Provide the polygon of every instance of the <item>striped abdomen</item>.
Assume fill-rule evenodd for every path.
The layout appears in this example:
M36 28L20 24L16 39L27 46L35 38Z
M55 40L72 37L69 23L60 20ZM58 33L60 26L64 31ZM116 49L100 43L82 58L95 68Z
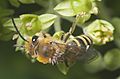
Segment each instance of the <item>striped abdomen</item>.
M72 40L76 43L77 46L83 47L82 46L86 48L87 50L89 47L90 46L94 43L93 42L90 37L89 37L85 35L81 35L76 37Z
M87 36L85 35L81 35L76 37L72 39L71 38L68 42L67 40L66 49L66 50L64 54L63 53L63 58L65 62L66 60L66 64L69 65L71 63L73 63L77 60L81 59L81 58L87 51L92 44L92 40Z
M90 45L91 46L93 44L93 40L92 42L91 38L86 35L81 35L79 36L78 36L70 40L67 44L69 46L76 46L82 48L88 49Z

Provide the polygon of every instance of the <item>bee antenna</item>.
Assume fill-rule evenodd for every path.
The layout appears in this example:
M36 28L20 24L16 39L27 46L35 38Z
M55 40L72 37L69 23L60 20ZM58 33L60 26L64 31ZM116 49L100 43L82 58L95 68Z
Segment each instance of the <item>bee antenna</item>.
M24 41L28 42L21 34L17 27L13 18L12 17L12 22L14 26L15 29L19 35Z

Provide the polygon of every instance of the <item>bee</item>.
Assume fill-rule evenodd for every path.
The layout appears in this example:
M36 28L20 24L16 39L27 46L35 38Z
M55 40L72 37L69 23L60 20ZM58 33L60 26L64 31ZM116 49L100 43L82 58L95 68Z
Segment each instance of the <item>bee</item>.
M62 55L63 54L64 54L66 46L61 40L57 40L53 38L53 37L46 33L41 32L36 34L31 38L29 36L28 41L30 42L25 42L25 48L26 52L28 52L33 58L37 58L38 61L44 64L50 63L54 64L58 62L58 60Z
M26 53L27 53L28 55L29 53L32 58L36 58L38 61L44 64L50 63L53 64L53 65L58 63L61 62L66 64L66 66L70 66L68 65L77 61L77 60L81 60L85 58L86 54L87 56L87 60L89 58L94 58L97 55L92 55L89 54L92 54L93 50L91 52L91 48L93 44L93 43L92 39L88 36L84 34L82 35L77 36L72 38L69 37L72 36L73 30L75 29L76 23L74 22L72 26L69 31L70 32L64 33L61 37L61 39L57 39L53 38L50 34L43 32L37 33L33 36L26 39L23 37L17 28L13 18L12 17L12 21L15 28L20 37L25 41L24 48ZM88 54L89 55L91 56L88 57Z

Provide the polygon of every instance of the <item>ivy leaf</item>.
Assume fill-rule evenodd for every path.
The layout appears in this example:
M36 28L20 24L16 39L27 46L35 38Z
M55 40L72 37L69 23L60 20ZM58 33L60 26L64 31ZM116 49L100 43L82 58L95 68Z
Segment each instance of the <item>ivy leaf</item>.
M35 0L18 0L22 3L27 4L35 3Z
M109 51L105 54L104 59L105 64L107 69L110 70L115 70L119 68L120 68L120 60L119 62L120 58L120 50L118 49L113 49Z
M56 15L52 14L45 14L38 16L39 21L41 22L42 28L40 29L44 30L50 27L54 22L57 17Z

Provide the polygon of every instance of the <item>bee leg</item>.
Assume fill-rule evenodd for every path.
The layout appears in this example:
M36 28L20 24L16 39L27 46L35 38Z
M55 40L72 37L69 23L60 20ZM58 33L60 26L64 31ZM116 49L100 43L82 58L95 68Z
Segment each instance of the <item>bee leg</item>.
M35 52L34 52L37 57L38 53L35 49Z
M31 56L34 58L36 58L38 56L38 52L35 50L33 55Z
M54 65L57 63L56 59L52 59L51 64Z
M69 67L68 61L65 59L64 62L67 68L68 67Z

